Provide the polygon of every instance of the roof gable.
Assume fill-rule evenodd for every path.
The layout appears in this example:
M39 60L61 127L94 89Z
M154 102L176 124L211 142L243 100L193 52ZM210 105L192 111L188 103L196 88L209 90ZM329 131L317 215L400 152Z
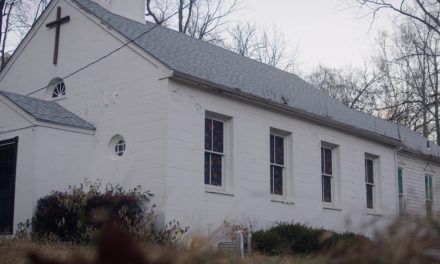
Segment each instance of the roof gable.
M39 121L65 126L84 129L91 130L95 130L95 127L90 123L86 121L62 107L62 106L55 102L51 102L17 94L3 91L0 91L0 94L4 96L19 107L24 111Z

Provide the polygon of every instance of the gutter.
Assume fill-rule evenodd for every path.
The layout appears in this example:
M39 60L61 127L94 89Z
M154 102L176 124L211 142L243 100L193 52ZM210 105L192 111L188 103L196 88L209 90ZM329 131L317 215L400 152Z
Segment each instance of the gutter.
M177 71L173 71L172 75L170 78L174 80L192 83L196 85L196 86L209 88L215 91L250 102L265 106L279 111L286 112L296 117L314 122L323 125L353 134L362 136L371 140L395 147L404 147L403 143L399 140L381 135L367 130L357 128L337 121L304 111L300 109L289 106L276 102L257 96L242 92L239 88L234 89L214 83Z

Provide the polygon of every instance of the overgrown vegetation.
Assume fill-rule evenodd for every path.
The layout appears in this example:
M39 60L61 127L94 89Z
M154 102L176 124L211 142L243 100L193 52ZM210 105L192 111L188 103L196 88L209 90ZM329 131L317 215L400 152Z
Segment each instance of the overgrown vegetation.
M122 227L136 239L165 245L176 244L189 228L181 228L179 221L172 221L161 229L156 225L157 219L154 205L149 206L151 193L147 191L141 191L140 187L127 190L118 185L114 186L108 183L102 191L101 181L90 184L82 184L78 186L69 186L68 191L54 191L50 194L38 200L33 219L19 226L19 234L25 234L28 228L32 239L38 241L62 241L76 243L88 243L94 240L100 225L107 221L111 221Z
M297 223L280 223L266 230L260 230L252 234L252 243L255 250L263 254L273 255L288 254L305 254L317 252L326 252L336 247L336 246L346 248L352 246L361 241L369 240L368 239L360 235L352 233L338 233L320 228L314 228L305 224Z
M77 263L86 264L109 263L119 264L120 263L159 264L167 263L171 264L202 263L268 263L279 264L284 263L319 264L352 264L382 263L393 264L410 263L415 264L440 263L439 253L440 239L438 225L427 222L405 221L398 220L386 230L376 234L374 239L370 240L363 239L349 247L334 246L326 252L306 254L275 256L261 255L257 253L243 258L237 258L232 255L214 251L207 247L209 240L198 243L191 243L191 247L185 250L136 242L128 235L120 230L114 225L108 225L100 231L99 239L94 246L86 245L73 245L62 243L34 243L28 240L9 239L5 240L0 239L0 263L27 263L38 264L47 263L72 264Z

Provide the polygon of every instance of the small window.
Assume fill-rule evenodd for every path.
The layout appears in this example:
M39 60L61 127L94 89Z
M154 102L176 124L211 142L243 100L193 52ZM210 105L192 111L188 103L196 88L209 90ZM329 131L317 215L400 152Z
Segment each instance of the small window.
M433 177L432 175L426 174L425 177L425 187L426 205L427 218L432 218L433 197L432 181Z
M205 178L205 184L215 186L223 186L224 164L225 154L224 143L224 128L225 126L224 121L210 118L205 118L205 153L204 158L205 162L205 170L204 174Z
M52 98L56 98L61 97L66 95L66 90L65 85L63 81L60 82L56 84L52 93Z
M277 135L271 132L270 137L270 194L282 196L284 193L285 171L285 140L283 136Z
M402 216L405 214L405 203L403 183L403 168L399 167L398 170L398 190L399 208L399 215Z
M109 146L109 150L110 150L113 157L115 158L119 158L123 156L126 150L126 144L125 140L122 136L118 135L115 135L110 141Z
M369 209L373 209L375 201L374 202L375 188L375 181L374 162L375 164L374 159L370 157L366 157L365 160L365 172L366 192L367 208Z
M66 94L66 87L64 81L60 78L54 78L49 82L48 91L48 96L50 99L54 99L64 97Z

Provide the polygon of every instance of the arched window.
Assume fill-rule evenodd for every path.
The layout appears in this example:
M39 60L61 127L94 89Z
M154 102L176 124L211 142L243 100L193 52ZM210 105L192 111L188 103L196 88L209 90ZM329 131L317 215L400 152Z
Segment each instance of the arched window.
M53 99L63 97L66 95L66 87L64 81L60 78L53 78L49 83L48 88L49 86L48 94L50 99Z

